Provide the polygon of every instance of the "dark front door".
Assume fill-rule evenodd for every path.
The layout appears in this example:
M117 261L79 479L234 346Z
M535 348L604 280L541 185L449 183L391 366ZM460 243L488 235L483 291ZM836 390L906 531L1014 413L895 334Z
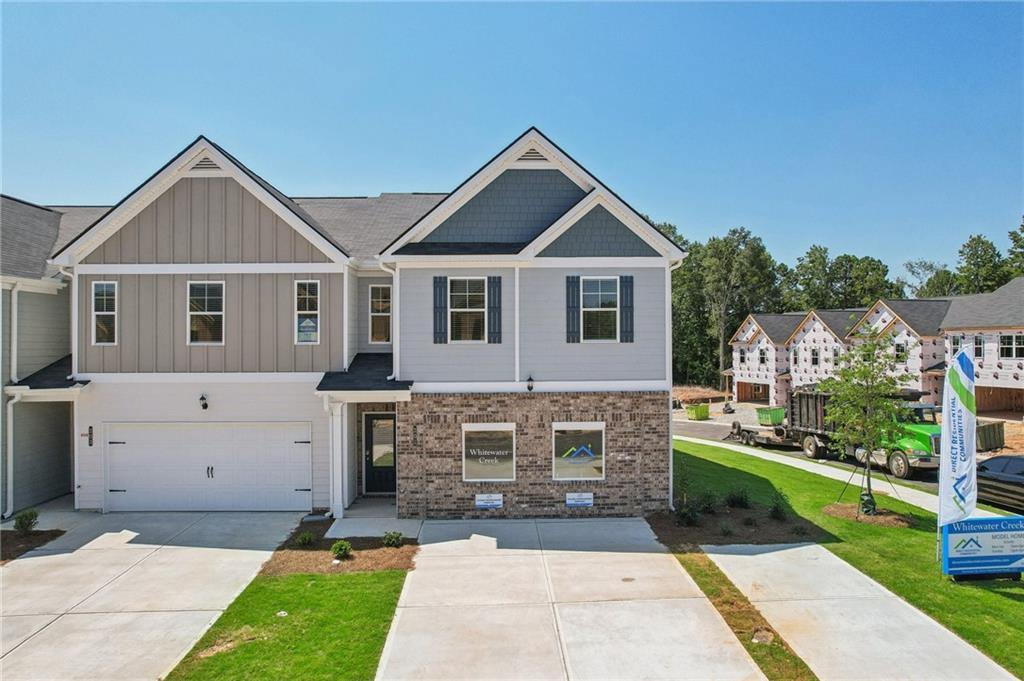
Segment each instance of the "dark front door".
M394 494L396 490L395 460L396 456L395 435L395 415L390 413L366 413L364 419L365 493L370 494Z

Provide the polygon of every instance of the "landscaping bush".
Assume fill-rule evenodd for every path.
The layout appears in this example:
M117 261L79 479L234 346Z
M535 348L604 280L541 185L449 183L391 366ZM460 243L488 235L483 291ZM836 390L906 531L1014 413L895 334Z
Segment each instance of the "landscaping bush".
M303 531L296 536L293 541L294 546L303 548L312 546L315 540L312 532L308 531Z
M679 505L676 510L677 522L681 525L692 527L699 525L701 515L699 510L693 502L687 501Z
M389 531L384 533L382 540L383 545L387 547L401 547L403 540L403 536L401 532L397 531Z
M35 509L27 509L16 514L14 522L14 529L20 535L25 536L29 534L34 530L38 523L38 511Z
M772 499L769 510L769 514L772 519L779 521L783 521L787 519L788 511L787 512L788 500L785 494L776 490Z
M750 508L750 495L749 490L745 487L738 487L730 490L726 496L726 504L732 508Z
M717 495L713 492L706 492L696 500L696 507L701 514L713 515L717 513L719 502Z
M335 542L331 547L331 552L335 559L342 560L351 557L353 551L351 543L346 540L342 539Z
M735 533L731 525L723 523L720 527L720 534L725 537L731 536Z

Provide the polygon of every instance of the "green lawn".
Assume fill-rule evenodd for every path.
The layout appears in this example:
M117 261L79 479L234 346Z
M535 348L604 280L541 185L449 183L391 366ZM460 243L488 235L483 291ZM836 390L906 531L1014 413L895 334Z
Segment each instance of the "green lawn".
M777 489L786 494L793 511L828 532L832 537L822 545L940 622L987 654L1017 676L1024 678L1024 583L1006 581L955 583L942 575L936 557L935 515L887 496L877 495L879 506L912 516L914 521L910 529L885 528L832 517L821 513L822 507L835 501L843 485L839 482L786 466L709 445L676 442L676 490L684 486L694 493L710 489L721 493L738 486L747 486L754 501L768 504ZM858 489L851 486L843 500L855 503Z
M258 576L229 607L167 679L175 681L202 679L284 679L323 680L373 679L406 572L396 571L358 572L331 575L294 574L282 576ZM286 617L277 616L280 611L288 612Z

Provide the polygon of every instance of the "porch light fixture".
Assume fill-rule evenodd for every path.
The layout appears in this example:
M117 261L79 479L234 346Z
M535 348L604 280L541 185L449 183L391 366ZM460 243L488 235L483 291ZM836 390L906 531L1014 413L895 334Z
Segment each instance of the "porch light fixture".
M202 410L207 410L209 407L208 400L206 394L202 394L199 398L199 403Z
M531 374L528 378L527 383L527 388L528 392L532 392L534 388L534 380Z

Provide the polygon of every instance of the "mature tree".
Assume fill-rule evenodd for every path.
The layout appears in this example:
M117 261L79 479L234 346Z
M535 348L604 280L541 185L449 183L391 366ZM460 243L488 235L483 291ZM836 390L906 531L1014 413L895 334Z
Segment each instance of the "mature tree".
M937 262L920 259L904 263L904 267L913 279L908 285L913 296L917 298L926 298L955 295L957 291L956 286L956 275L943 264Z
M867 459L867 452L884 452L887 443L896 441L900 433L899 420L906 413L900 400L895 397L908 381L907 374L896 372L896 354L894 338L890 335L884 337L864 336L856 340L851 349L842 354L833 377L821 382L820 389L830 395L827 406L828 419L835 429L831 436L832 440L846 449L864 452L863 458ZM860 502L861 512L870 515L875 514L875 503L871 490L870 474L871 466L865 461L866 490L862 493ZM903 455L893 451L892 456Z
M708 303L709 323L708 332L717 342L719 385L724 388L724 378L720 373L726 368L729 355L727 342L736 327L747 313L768 309L778 295L777 267L760 238L753 236L749 230L741 227L732 229L723 237L712 237L703 248L703 272L704 290Z
M960 248L958 266L956 271L957 287L960 294L970 294L990 292L1006 283L1010 278L1011 274L1009 266L999 250L993 242L982 235L971 235Z
M867 256L861 257L843 254L834 259L829 268L829 277L832 290L831 308L852 308L870 305L880 298L898 298L904 295L903 283L890 280L888 267L879 259Z
M1009 232L1009 237L1011 244L1007 253L1007 265L1012 277L1024 276L1024 217L1022 217L1021 225L1015 230Z
M830 270L832 262L827 248L820 245L812 245L804 255L799 258L790 278L790 285L793 292L791 296L791 302L796 304L794 309L805 310L817 308L829 308L834 307L834 294L831 281Z

